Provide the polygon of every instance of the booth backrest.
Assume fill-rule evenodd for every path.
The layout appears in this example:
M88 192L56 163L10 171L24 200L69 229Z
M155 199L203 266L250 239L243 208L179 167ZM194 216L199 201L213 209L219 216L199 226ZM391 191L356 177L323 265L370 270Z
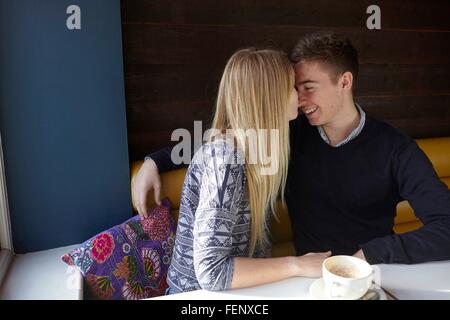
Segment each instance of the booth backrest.
M440 179L450 188L450 137L422 139L416 140L419 146L427 155L430 159ZM272 252L273 256L279 256L294 255L295 252L292 240L292 233L289 219L287 211L278 203L277 213L278 221L272 219L271 227L273 240L273 248ZM184 168L161 174L161 180L162 184L161 197L168 197L172 204L173 213L177 220L180 204L181 191L184 180L186 169ZM422 225L415 215L407 201L403 201L397 205L397 215L395 219L394 231L397 233L402 233L417 229ZM131 173L132 183L135 175L142 164L142 160L132 163ZM148 197L149 204L154 206L154 197L152 192Z

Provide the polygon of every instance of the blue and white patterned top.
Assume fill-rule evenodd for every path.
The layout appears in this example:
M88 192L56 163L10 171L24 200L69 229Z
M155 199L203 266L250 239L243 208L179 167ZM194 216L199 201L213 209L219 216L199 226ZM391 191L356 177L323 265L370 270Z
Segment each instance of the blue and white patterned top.
M215 141L204 144L195 154L187 171L182 191L178 223L173 255L167 278L170 289L170 293L203 289L214 291L230 289L234 268L234 261L233 257L242 256L248 257L250 238L250 223L251 213L247 194L246 175L246 169L241 151L234 147L232 142L217 138ZM255 250L253 257L267 257L271 248ZM265 214L268 227L269 225L269 214ZM270 238L270 233L267 227L266 232Z

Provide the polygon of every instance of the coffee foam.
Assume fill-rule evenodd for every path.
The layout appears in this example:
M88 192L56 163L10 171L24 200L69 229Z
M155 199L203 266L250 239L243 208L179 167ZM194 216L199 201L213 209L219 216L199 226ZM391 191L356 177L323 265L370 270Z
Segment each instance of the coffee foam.
M338 276L340 276L346 278L356 278L360 277L360 273L357 267L355 266L334 266L328 270L330 271L330 272Z

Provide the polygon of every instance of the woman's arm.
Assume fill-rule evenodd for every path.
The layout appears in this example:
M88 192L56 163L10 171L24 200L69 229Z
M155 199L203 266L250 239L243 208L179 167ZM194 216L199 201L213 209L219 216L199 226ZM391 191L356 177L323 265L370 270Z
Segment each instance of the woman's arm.
M291 256L275 258L256 258L234 257L234 273L232 279L231 288L234 289L260 285L274 282L295 276L312 277L320 277L322 264L323 260L330 256L331 252L323 253L310 253L306 255L298 257Z

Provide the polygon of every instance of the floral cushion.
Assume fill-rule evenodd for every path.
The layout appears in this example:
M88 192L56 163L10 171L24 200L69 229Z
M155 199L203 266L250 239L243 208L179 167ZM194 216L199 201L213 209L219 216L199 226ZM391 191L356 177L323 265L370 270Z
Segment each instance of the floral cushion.
M170 263L174 243L175 223L170 211L170 203L168 199L164 199L161 206L157 206L152 209L148 218L142 219L138 216L133 217L125 222L97 235L83 243L80 247L61 257L68 264L77 267L83 275L93 295L100 299L125 299L130 300L147 298L164 294L167 287L166 279L168 267Z

